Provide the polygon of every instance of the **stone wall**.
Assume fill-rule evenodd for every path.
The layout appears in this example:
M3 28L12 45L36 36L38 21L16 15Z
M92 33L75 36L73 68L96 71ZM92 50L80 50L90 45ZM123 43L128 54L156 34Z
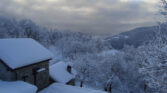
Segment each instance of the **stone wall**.
M25 67L20 69L15 70L17 77L16 75L17 80L19 80L27 82L31 84L34 84L34 78L32 68L33 70L33 66L27 66L29 67Z
M69 85L75 86L75 79L71 79L70 81L65 84Z
M37 80L36 85L40 87L37 88L41 89L46 88L49 84L49 62L45 62L45 63L38 65L38 67L43 68L44 68L46 69L42 71L37 73L37 77L36 78Z
M17 80L21 80L35 85L37 86L39 90L44 88L48 86L49 84L49 61L44 61L46 62L43 62L29 66L24 67L16 70L15 71L17 75ZM41 68L44 68L45 70L40 71Z
M8 81L12 81L16 80L16 74L9 68L3 63L2 62L1 60L0 62L0 80Z

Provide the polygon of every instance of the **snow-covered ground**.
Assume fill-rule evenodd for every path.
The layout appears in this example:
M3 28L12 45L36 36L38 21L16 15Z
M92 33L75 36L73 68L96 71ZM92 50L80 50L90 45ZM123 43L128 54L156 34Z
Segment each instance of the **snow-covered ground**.
M36 93L37 89L37 87L35 86L22 81L9 82L3 81L0 80L0 93Z
M45 90L43 90L38 93L107 93L99 90L95 90L84 88L82 88L74 86L70 86L57 83L55 83L49 86L50 87L43 89Z
M102 56L110 55L108 54L114 55L120 51L113 49L111 50L103 51L100 53L98 54L100 55L104 55Z

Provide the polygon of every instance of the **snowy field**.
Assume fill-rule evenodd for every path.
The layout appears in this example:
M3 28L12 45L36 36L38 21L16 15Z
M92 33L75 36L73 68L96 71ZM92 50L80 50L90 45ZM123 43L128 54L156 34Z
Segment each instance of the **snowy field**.
M9 82L3 81L0 80L0 93L36 93L37 89L37 87L35 86L22 81Z
M89 89L85 88L82 88L74 86L70 86L57 83L55 83L51 85L47 88L39 92L40 93L107 93L102 91Z

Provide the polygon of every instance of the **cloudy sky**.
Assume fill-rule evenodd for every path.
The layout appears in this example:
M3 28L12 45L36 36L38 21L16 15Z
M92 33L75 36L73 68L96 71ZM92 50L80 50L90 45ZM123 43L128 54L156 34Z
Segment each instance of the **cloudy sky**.
M27 18L32 20L38 24L39 25L43 25L41 26L52 28L56 28L60 30L66 30L77 31L98 35L102 35L117 34L121 32L129 30L137 27L144 26L149 26L154 25L157 20L157 9L158 11L157 5L159 0L0 0L0 15L8 16L13 17L20 19Z

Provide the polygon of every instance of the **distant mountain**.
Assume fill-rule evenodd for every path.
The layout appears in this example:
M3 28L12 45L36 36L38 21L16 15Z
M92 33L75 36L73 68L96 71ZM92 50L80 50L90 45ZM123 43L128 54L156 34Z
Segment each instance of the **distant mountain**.
M105 43L107 43L113 47L113 48L117 49L121 49L125 46L123 45L132 45L136 47L137 47L143 44L144 43L148 42L148 41L153 39L155 36L155 32L158 31L158 26L152 26L150 27L142 27L138 28L128 31L121 33L117 35L105 38ZM167 25L162 25L163 32L167 32Z

